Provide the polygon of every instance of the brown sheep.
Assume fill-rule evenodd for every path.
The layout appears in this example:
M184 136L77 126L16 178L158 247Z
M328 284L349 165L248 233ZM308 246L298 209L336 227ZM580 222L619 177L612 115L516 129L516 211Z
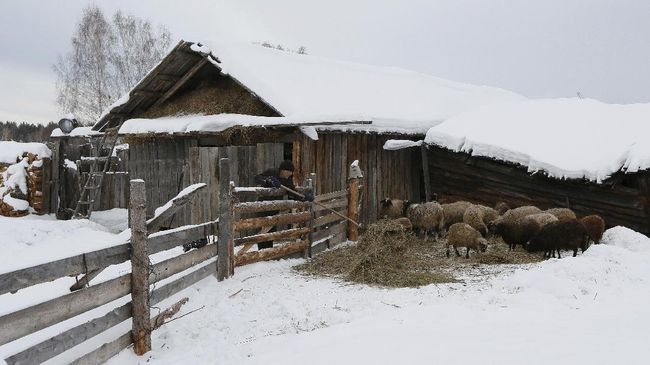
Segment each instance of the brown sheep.
M578 248L584 252L588 247L588 236L585 228L581 221L574 219L572 220L560 220L548 224L541 229L536 236L531 239L530 243L526 246L526 250L530 252L535 252L544 251L544 258L549 257L554 250L558 250L558 258L561 258L560 250L565 249L573 250L573 256L576 257Z
M443 209L445 218L445 226L448 227L455 223L463 222L463 218L465 211L473 204L466 201L459 201L452 203L442 204Z
M475 250L477 252L485 252L487 248L487 240L481 236L479 232L466 223L455 223L449 228L446 246L447 247L446 256L450 257L450 251L449 246L454 245L454 250L457 256L461 256L458 250L458 247L466 247L466 253L465 258L469 259L469 252L470 248Z
M410 204L409 200L394 199L386 198L380 201L379 218L397 219L406 215L406 210Z
M547 209L545 212L551 213L555 216L560 220L564 220L577 219L576 215L571 209L567 208L550 208L552 209Z
M411 222L417 234L423 232L426 238L430 233L438 236L441 234L444 229L445 223L444 213L440 204L436 202L428 202L421 204L412 204L407 208L406 213L407 217Z
M496 220L499 216L496 210L486 206L480 205L472 205L466 209L463 218L463 222L468 224L481 233L483 237L486 237L488 233L487 225Z
M603 234L605 230L605 222L600 216L596 215L590 215L582 218L580 220L585 227L586 230L589 237L595 244L599 244L602 238Z
M499 215L503 215L506 212L511 209L507 203L503 202L497 202L494 208L497 212Z
M546 225L559 220L555 215L545 212L540 213L529 215L525 217L521 220L521 224L523 235L523 239L525 245L528 242Z
M508 211L489 225L490 231L501 236L506 244L508 244L510 250L514 250L517 244L524 245L529 239L521 224L522 219L529 215L541 213L541 209L533 206L523 206Z

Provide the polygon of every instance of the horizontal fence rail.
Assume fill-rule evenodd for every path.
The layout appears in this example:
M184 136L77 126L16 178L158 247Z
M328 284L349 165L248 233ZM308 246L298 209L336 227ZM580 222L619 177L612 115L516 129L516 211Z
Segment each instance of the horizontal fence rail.
M73 276L83 274L90 271L101 269L130 260L130 243L126 243L100 250L90 252L35 266L6 273L0 275L0 295L45 282L52 281L65 276ZM217 233L216 221L190 226L180 227L171 231L162 231L149 236L148 242L150 255L179 246L184 242L194 241Z

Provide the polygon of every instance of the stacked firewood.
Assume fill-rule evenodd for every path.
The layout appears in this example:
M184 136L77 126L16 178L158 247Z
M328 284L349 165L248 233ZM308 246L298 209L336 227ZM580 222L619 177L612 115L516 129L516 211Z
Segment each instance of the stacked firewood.
M22 160L13 165L0 167L0 215L12 217L19 217L29 214L29 207L31 206L36 214L44 214L43 203L43 171L42 173L43 161L36 155L28 153L24 155ZM12 179L12 175L22 174L24 176ZM24 192L20 186L23 182L27 189ZM24 172L19 172L22 167Z

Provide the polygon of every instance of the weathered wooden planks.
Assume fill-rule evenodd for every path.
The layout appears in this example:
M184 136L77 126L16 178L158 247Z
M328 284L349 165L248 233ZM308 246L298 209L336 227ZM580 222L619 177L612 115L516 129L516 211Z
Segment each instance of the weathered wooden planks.
M145 182L142 180L131 180L130 185L130 191L131 197L129 207L129 217L131 225L131 263L132 267L131 280L132 316L133 317L131 334L134 339L134 350L137 355L142 355L151 350L151 326L149 320L150 315L149 298L149 268L150 264L149 257L147 250L147 234L145 188Z
M308 248L309 244L310 243L306 240L289 243L283 245L263 250L252 252L248 252L237 256L235 265L240 266L256 262L280 258L290 254L303 251Z
M299 238L309 233L311 231L307 226L302 228L296 228L273 232L255 235L239 238L234 240L235 246L238 246L246 244L257 243L282 239L295 238Z
M642 198L638 190L620 185L597 184L583 181L553 179L539 174L529 175L523 167L495 161L486 158L474 157L461 153L456 153L435 147L429 147L427 157L429 164L429 174L432 193L437 193L441 201L447 201L465 199L489 205L502 201L514 206L532 204L545 208L569 205L578 215L599 214L604 218L608 225L624 225L645 233L650 232Z
M14 291L37 284L54 280L64 276L78 275L130 260L130 250L129 243L123 244L43 264L28 268L18 270L0 275L0 294ZM209 222L201 225L182 228L168 232L164 231L153 235L148 239L149 250L150 254L161 252L191 241L200 239L216 233L216 226L214 222Z
M234 230L233 225L234 213L233 209L231 179L228 158L221 158L219 161L219 221L218 244L220 253L217 260L217 278L220 282L234 274Z
M8 365L40 363L52 358L77 345L126 320L131 317L131 302L114 309L103 316L99 317L61 333L51 338L29 348L6 359ZM177 293L214 273L214 266L209 264L202 267L182 277L155 289L150 298L151 305L155 305L159 303L163 300ZM103 350L102 353L111 353ZM132 342L128 342L123 348Z
M0 317L0 341L1 345L52 325L129 294L131 289L131 282L130 273L116 278L30 307ZM151 282L159 281L191 267L216 255L216 245L212 244L204 247L164 261L153 265L153 271L150 278ZM32 320L26 322L24 318L31 318Z
M259 228L267 226L272 226L284 224L298 223L305 222L311 219L311 212L301 212L297 213L290 213L264 217L244 219L235 222L233 229L239 231L248 229Z
M276 201L261 201L251 202L237 203L234 207L236 212L241 213L255 213L273 211L278 211L292 209L303 209L310 206L312 204L309 202L305 202L290 200L278 200Z

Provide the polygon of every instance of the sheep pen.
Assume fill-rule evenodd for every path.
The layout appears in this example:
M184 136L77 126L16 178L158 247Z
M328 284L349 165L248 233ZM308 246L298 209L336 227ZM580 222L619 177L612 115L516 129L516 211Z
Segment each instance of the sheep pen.
M381 220L373 224L369 225L356 244L347 244L321 253L306 262L293 267L296 271L302 274L337 278L349 282L388 287L418 287L431 284L458 283L485 273L497 274L520 265L543 261L542 255L535 253L529 253L524 250L508 251L508 246L498 237L488 237L489 246L486 252L470 255L469 259L463 258L446 258L446 238L426 239L417 237L396 220Z

